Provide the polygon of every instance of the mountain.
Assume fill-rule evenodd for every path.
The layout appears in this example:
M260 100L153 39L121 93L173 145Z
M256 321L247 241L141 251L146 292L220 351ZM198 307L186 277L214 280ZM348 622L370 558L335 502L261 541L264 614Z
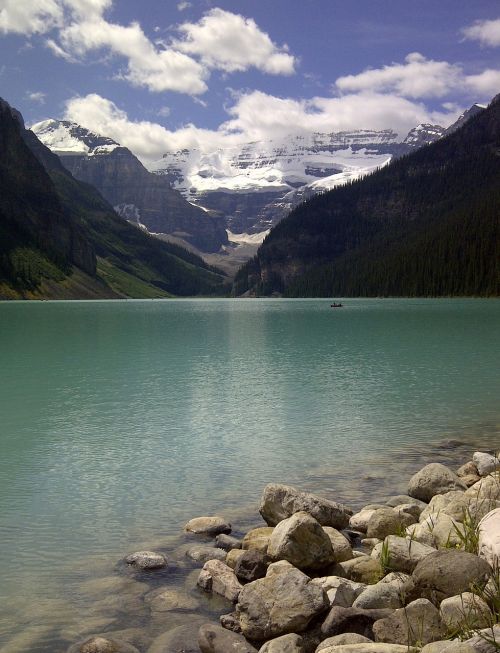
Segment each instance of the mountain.
M452 133L464 125L467 121L482 112L487 108L484 105L476 103L467 110L461 114L457 120L445 130L445 136Z
M222 293L224 278L199 258L177 246L161 242L121 219L99 193L91 186L76 180L62 165L58 157L42 144L31 131L25 129L21 115L0 99L0 146L2 154L0 161L0 298L78 298L107 297L154 297Z
M431 144L395 161L364 178L313 198L298 207L271 231L255 257L237 273L234 285L234 295L284 293L289 296L392 296L499 295L500 193L500 95L495 98L487 109L479 111L451 133Z
M183 239L202 251L217 251L228 241L223 220L190 203L177 191L172 189L166 179L150 173L130 151L109 138L98 135L79 125L68 121L46 120L32 126L32 130L43 143L59 156L64 166L78 179L94 186L112 205L119 215L152 233L169 234Z

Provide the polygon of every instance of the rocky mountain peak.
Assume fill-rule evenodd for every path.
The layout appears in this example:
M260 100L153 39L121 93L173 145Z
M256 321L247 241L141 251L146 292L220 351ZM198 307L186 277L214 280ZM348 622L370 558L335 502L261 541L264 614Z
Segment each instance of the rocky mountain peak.
M42 142L54 152L58 154L74 154L91 156L95 155L108 154L120 146L117 142L110 138L100 135L73 122L50 119L35 124L30 128Z

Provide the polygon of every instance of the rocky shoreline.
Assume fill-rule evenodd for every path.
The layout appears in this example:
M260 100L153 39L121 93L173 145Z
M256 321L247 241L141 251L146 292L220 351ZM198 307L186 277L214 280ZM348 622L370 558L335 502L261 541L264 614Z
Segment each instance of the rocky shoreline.
M233 537L231 524L221 516L196 517L187 523L184 532L200 540L187 547L185 554L202 568L195 572L198 591L220 599L228 608L218 622L197 620L168 630L143 646L132 633L107 631L72 644L67 653L261 653L492 653L500 649L500 459L491 453L478 452L456 471L437 462L426 465L409 480L407 494L390 497L384 504L368 504L356 513L345 505L283 485L271 483L264 488L259 511L266 525L249 530L243 537ZM169 574L169 556L160 551L138 551L127 556L122 566L143 580L155 574ZM152 611L192 610L193 598L166 584L145 595Z

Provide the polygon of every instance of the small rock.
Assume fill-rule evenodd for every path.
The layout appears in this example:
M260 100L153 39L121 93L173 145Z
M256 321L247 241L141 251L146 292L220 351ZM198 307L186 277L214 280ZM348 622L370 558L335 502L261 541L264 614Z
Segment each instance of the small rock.
M437 641L427 644L421 651L421 653L475 653L474 649L464 642L445 640Z
M359 531L366 533L368 526L369 521L371 517L376 513L376 509L362 509L361 511L351 516L349 523L350 527Z
M500 565L500 508L497 508L490 512L481 519L478 529L479 535L479 556L484 559L490 564L492 568L498 568Z
M313 617L320 614L328 608L328 598L322 588L310 582L310 578L299 570L295 569L284 573L273 574L243 586L237 606L237 611L243 634L251 640L263 640L290 633L299 634L305 630Z
M429 516L438 514L446 509L452 502L462 500L466 497L465 492L458 490L454 490L433 497L426 508L422 512L419 518L419 523L425 521Z
M484 587L491 573L491 569L488 563L474 554L455 550L445 550L431 553L418 563L412 574L412 578L407 588L409 594L412 598L419 597L425 597L437 605L444 599L470 590L472 586L479 587Z
M249 531L244 537L242 543L242 548L246 550L251 549L256 549L266 554L270 539L273 532L274 528L270 527L259 527Z
M127 643L101 636L92 636L84 641L73 645L68 649L68 653L139 653L137 648Z
M329 576L312 579L311 583L319 585L327 594L330 603L330 607L338 606L343 607L351 607L356 598L368 587L365 584L356 582L336 576Z
M373 550L374 547L382 542L383 541L377 538L365 538L361 540L361 545L370 549Z
M257 653L257 649L250 645L242 635L227 630L218 625L210 624L206 624L200 627L198 635L198 643L201 653Z
M500 646L500 624L497 624L492 627L479 631L479 633L473 637L465 641L464 643L469 645L475 653L498 653Z
M374 559L369 556L364 556L360 558L356 558L351 561L347 561L343 563L339 563L339 567L345 570L347 577L356 582L368 584L373 584L377 582L383 577L384 573L379 561Z
M244 555L245 551L241 549L233 549L226 553L225 562L230 568L234 569L239 558Z
M344 608L337 606L331 609L321 627L321 632L328 637L345 633L356 633L373 640L373 624L379 620L389 616L393 611L389 609L375 609L366 610L358 608Z
M439 612L433 604L426 599L419 599L409 604L404 608L396 610L388 617L375 622L373 629L375 641L405 645L423 645L442 638L446 635L446 629L440 618Z
M223 549L227 552L233 549L242 549L242 541L239 539L230 535L224 533L220 533L215 539L215 546L221 549Z
M340 562L351 559L353 552L349 540L338 530L332 527L323 527L323 529L329 538L332 545L333 553L335 562Z
M163 568L167 566L167 559L163 554L150 551L139 551L129 555L125 558L125 562L138 568L146 570L150 570Z
M386 505L391 507L395 507L404 504L410 504L415 505L424 510L427 505L427 503L415 498L408 495L397 495L391 497L386 501Z
M235 603L238 599L242 587L235 575L232 569L222 562L217 560L210 560L205 563L200 573L197 584L206 591L216 593Z
M481 500L500 500L500 472L496 472L483 478L466 490L466 494Z
M470 592L466 592L460 595L450 597L442 601L440 607L440 615L443 622L446 625L450 632L459 631L465 624L467 628L484 628L493 622L493 616L486 602L476 595Z
M353 602L352 607L366 609L389 608L395 609L403 607L403 594L400 588L396 585L389 583L384 583L380 582L373 585L369 585Z
M291 564L287 560L282 560L270 564L267 569L266 576L271 576L275 574L285 573L297 569Z
M372 557L380 562L382 557L382 552L385 551L386 560L383 562L387 568L397 572L402 572L411 573L419 562L427 556L435 551L435 549L419 542L408 538L399 537L395 535L390 535L385 540L383 544L378 544L372 551Z
M234 612L228 614L222 615L218 618L222 627L233 632L241 633L241 628L237 614Z
M475 483L481 478L479 474L476 466L473 461L469 461L458 469L456 473L468 487L474 483L468 483L466 479L471 479L475 478Z
M303 653L304 650L302 637L296 634L292 633L268 641L259 649L259 653Z
M486 476L500 469L500 459L490 454L481 452L475 452L473 455L473 462L476 466L479 474L482 477Z
M466 486L452 470L439 463L431 463L423 468L410 479L408 487L408 494L413 497L423 501L428 502L437 494L442 494L454 490L467 490Z
M407 513L397 513L393 508L384 508L376 511L369 519L367 527L367 538L373 538L384 539L387 535L403 533L406 527L417 521L415 517Z
M220 548L215 548L209 545L197 545L190 548L186 550L186 556L195 561L203 563L209 560L216 559L224 561L226 558L226 552Z
M409 503L407 504L402 504L395 507L392 509L398 514L404 513L411 515L414 519L414 521L418 521L419 517L423 510L419 505Z
M245 551L244 551L242 556L239 557L234 568L235 573L238 579L242 583L250 582L266 576L267 567L265 555L254 549Z
M334 555L330 539L317 520L306 512L298 512L280 522L275 528L270 540L267 553L271 559L276 560L285 559L299 569L319 569L334 562Z
M192 519L185 525L184 530L192 533L210 536L214 536L223 533L227 534L231 532L231 525L222 517L217 515L215 516L206 516L194 518Z
M273 526L297 512L306 512L316 519L323 526L330 526L340 529L347 527L352 512L345 506L318 496L300 491L290 486L278 484L268 484L264 490L259 510L263 518L269 525Z

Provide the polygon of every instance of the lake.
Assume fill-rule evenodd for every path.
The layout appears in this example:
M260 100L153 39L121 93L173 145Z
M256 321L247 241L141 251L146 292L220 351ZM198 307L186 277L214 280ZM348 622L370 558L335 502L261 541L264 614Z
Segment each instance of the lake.
M0 303L0 446L0 648L5 652L63 652L74 640L95 632L135 628L145 651L153 637L202 613L205 618L229 609L195 590L196 572L184 555L188 540L181 528L191 517L218 512L232 518L236 532L259 522L256 506L264 485L270 481L291 483L357 507L403 490L410 475L431 459L459 465L468 459L475 447L495 449L499 442L500 301L472 299L406 300L347 299L342 309L331 309L328 300L193 300ZM119 564L124 555L137 548L160 547L172 561L168 571L153 577L136 576ZM163 583L187 588L197 607L151 615L146 592Z

